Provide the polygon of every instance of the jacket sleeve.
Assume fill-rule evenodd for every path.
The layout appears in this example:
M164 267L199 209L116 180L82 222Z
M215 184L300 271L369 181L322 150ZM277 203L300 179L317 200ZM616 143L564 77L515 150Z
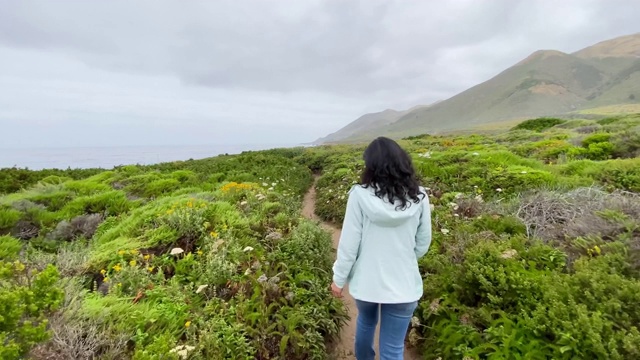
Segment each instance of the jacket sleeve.
M414 250L417 258L421 258L423 256L427 253L431 243L432 237L431 214L431 208L428 196L427 196L421 202L422 206L422 210L416 235L416 244Z
M349 193L341 235L337 251L337 258L333 266L333 281L338 287L343 288L347 281L348 277L357 258L362 237L363 219L363 215L362 210L358 201L358 196L352 187Z

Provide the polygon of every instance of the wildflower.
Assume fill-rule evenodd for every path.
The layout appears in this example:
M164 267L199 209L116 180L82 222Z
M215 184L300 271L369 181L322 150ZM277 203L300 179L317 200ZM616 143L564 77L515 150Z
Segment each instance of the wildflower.
M130 253L133 255L137 255L139 252L138 250L134 249L129 251L131 252Z
M204 253L200 250L198 250L197 253L198 255L202 255Z
M135 267L137 263L136 260L131 260L129 263L131 267Z
M495 192L496 191L497 192L501 192L504 191L500 188L496 188Z
M168 215L170 215L175 211L173 209L170 209L166 211L167 216Z
M118 283L117 285L118 287L122 287L122 283Z
M151 256L148 254L147 254L143 256L144 261L145 260L149 260Z
M225 231L229 228L228 227L225 223L222 227L222 230Z
M243 251L244 252L249 252L254 250L254 248L250 246L248 246L244 248Z
M211 233L210 231L210 236L214 238L217 238L218 237L218 233L214 231L212 231Z
M518 253L517 250L513 249L511 249L504 251L500 256L501 258L506 259L511 259L515 257Z
M176 247L178 248L173 248L170 253L172 255L177 255L185 252L184 251L182 248L180 248Z
M450 230L446 229L442 228L444 229L441 229L441 233L446 235L447 234L451 233L450 232Z
M527 174L527 171L521 171L521 174Z
M239 204L242 206L244 206L248 204L248 202L247 201L243 201Z
M417 327L421 325L420 320L418 317L414 316L411 319L411 324L413 327Z
M208 285L200 285L196 291L197 294L201 293L202 291L208 287Z
M289 301L293 301L295 296L296 295L292 292L288 292L285 296L285 299Z
M104 269L100 270L101 275L103 275L103 277L106 273L106 271L107 270Z
M114 271L119 272L122 270L122 267L119 263L117 264L112 267Z
M104 283L108 283L110 279L107 277L106 276L103 280Z
M118 255L122 256L126 254L126 251L122 250L119 250L118 253Z
M191 321L186 321L185 326L184 324L185 328L189 328L191 324Z
M266 187L270 185L268 184L263 182L262 185L264 187Z
M472 153L473 156L479 156L479 153L477 152Z
M151 273L152 271L153 273L154 267L152 266L148 267L147 266L147 271Z

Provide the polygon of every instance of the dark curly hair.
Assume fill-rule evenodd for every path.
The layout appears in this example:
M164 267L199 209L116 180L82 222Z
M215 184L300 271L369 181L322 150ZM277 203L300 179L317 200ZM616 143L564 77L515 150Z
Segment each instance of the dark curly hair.
M376 196L391 203L400 202L395 210L404 210L413 203L418 203L427 195L420 191L419 184L411 159L407 153L394 141L385 137L378 137L370 143L363 154L365 165L361 178L361 185L366 188L372 187L375 191Z

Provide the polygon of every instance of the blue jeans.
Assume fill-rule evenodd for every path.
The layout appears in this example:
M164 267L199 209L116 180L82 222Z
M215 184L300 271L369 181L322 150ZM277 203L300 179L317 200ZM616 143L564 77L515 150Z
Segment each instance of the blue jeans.
M381 304L362 301L356 299L356 305L358 309L357 325L355 343L355 354L357 360L372 360L375 358L374 341L375 332L380 313L380 329L379 344L380 360L403 360L404 348L404 342L410 321L414 311L417 306L417 302L394 304Z

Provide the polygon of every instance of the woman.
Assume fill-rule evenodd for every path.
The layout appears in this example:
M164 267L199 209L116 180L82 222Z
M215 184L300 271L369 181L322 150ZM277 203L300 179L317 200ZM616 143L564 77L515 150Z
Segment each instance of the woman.
M379 352L381 360L403 359L405 337L411 317L423 292L423 283L418 267L418 259L427 253L431 240L431 221L430 206L426 192L418 183L410 157L397 143L390 139L379 137L368 146L364 153L365 168L359 185L354 186L350 191L336 260L333 267L332 293L341 298L344 286L348 283L350 293L356 301L358 311L355 350L357 360L375 359L375 351L373 347L374 333L380 316Z

